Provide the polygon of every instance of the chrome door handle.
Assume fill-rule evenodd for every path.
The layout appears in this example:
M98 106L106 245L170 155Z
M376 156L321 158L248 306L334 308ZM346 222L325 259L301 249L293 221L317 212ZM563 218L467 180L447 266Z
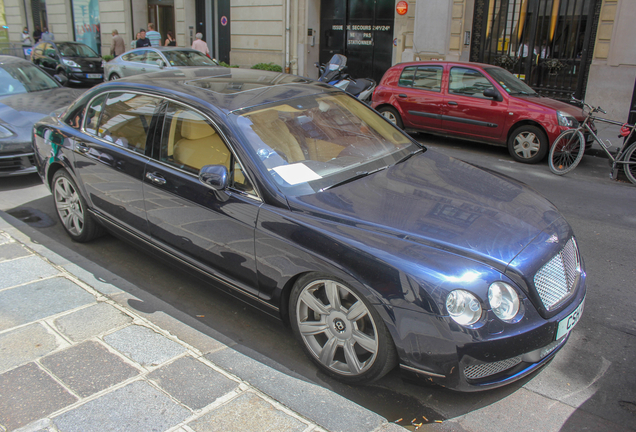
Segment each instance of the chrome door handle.
M85 153L84 154L89 152L89 148L86 144L82 143L78 143L76 148L78 152L83 153Z
M458 104L458 103L454 101L450 101L449 100L448 105L457 106Z
M164 185L166 184L166 180L162 177L160 175L148 172L146 174L146 178L152 182L153 183L159 185Z

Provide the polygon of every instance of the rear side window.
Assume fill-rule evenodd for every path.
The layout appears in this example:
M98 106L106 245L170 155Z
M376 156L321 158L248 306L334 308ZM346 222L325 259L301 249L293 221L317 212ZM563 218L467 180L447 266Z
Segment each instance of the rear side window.
M476 70L468 68L458 67L454 67L450 69L449 84L449 93L483 98L487 98L483 95L483 91L494 87L486 77Z
M145 154L146 142L152 119L162 99L151 96L128 93L109 93L108 98L105 102L98 129L97 136L107 141L141 154Z
M148 51L144 61L147 64L151 64L157 66L157 61L159 60L163 60L161 56L157 53L153 51Z
M414 88L429 90L439 92L441 91L441 85L443 70L443 68L438 66L421 66L416 69L413 85Z
M124 61L133 62L143 63L147 50L141 50L139 51L134 51L130 53L123 55L122 58Z
M417 68L415 67L407 67L405 68L404 68L400 76L398 83L399 86L410 87L414 86L413 85L413 81L415 72Z
M98 126L101 114L103 110L103 103L106 98L106 94L104 94L97 97L91 101L87 109L86 114L85 121L86 119L85 128L86 132L96 135Z

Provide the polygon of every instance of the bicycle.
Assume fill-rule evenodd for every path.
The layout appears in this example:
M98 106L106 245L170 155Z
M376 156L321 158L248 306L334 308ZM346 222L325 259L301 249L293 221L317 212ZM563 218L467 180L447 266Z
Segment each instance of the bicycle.
M612 167L610 179L615 179L621 165L626 176L632 183L636 185L636 142L635 125L625 124L616 121L594 116L599 112L607 114L600 106L594 107L587 103L576 99L572 96L573 100L583 105L583 111L586 116L585 120L577 128L564 131L558 136L549 152L549 167L554 174L563 175L573 170L580 162L584 154L585 146L584 132L590 134L594 141L598 143L608 156ZM596 121L622 126L620 137L624 137L623 145L613 154L609 150L611 142L604 143L596 134L592 125Z

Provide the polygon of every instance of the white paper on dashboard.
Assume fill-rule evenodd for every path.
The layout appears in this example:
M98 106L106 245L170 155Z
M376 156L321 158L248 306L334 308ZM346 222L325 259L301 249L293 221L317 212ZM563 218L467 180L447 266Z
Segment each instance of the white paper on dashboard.
M281 176L285 181L291 185L294 185L322 178L322 177L305 165L301 163L295 163L297 164L281 165L272 169Z

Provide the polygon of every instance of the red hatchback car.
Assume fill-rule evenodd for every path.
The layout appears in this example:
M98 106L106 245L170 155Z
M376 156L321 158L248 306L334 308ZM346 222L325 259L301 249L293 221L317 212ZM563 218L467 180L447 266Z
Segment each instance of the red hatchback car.
M401 63L390 68L385 74L374 92L372 106L400 128L411 129L503 146L507 146L512 157L519 162L536 163L542 160L547 154L549 147L563 130L577 126L584 118L580 108L549 98L542 97L522 81L504 69L493 65L473 63L428 61L424 62Z

